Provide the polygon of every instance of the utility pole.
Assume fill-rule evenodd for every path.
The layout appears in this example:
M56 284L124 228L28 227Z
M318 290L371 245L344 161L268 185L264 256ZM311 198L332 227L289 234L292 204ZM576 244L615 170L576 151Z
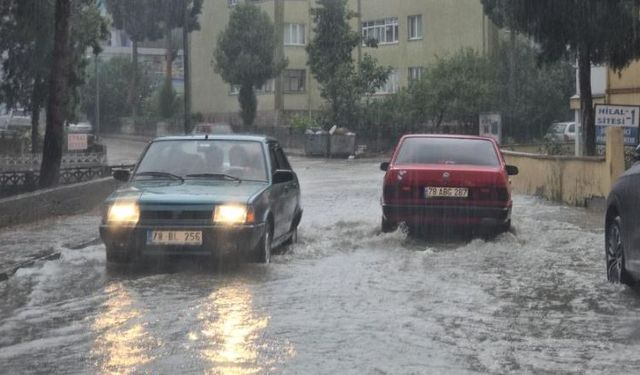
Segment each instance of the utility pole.
M95 116L95 126L94 133L96 137L99 137L100 131L100 89L99 66L99 61L98 52L94 51L95 74L96 84L96 93Z
M190 71L189 42L189 36L188 25L189 17L188 13L189 5L189 0L183 0L184 10L183 35L183 64L184 78L183 76L184 84L184 133L188 135L191 130L191 94Z

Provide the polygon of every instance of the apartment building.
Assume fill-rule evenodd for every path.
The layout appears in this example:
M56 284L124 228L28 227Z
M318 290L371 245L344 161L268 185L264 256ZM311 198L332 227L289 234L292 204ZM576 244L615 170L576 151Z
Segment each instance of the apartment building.
M324 102L319 93L318 85L309 71L305 47L309 43L313 28L310 10L317 5L315 0L229 0L225 1L205 0L201 20L201 30L191 34L192 110L211 120L239 123L237 89L225 83L213 68L213 54L218 36L226 27L230 14L235 6L242 1L250 1L268 13L274 22L277 35L277 55L288 57L289 64L282 76L269 82L258 90L258 115L256 121L259 126L271 126L286 125L291 114L313 112L321 108ZM378 42L378 48L358 47L354 54L354 59L360 59L365 53L374 56L381 64L391 66L393 71L386 85L380 89L377 95L387 95L396 92L412 80L419 79L427 65L433 62L436 56L443 56L457 51L462 48L471 47L483 53L492 53L496 48L498 37L497 29L484 15L479 0L348 0L348 6L358 15L352 21L353 30L359 30L366 38L375 38Z

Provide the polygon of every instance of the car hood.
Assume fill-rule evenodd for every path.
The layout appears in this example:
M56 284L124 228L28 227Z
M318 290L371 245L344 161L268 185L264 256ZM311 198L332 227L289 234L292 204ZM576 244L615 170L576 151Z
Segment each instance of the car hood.
M119 189L110 197L109 201L124 199L130 199L138 201L141 205L168 204L215 204L232 202L237 203L248 203L253 196L264 190L269 185L265 182L254 182L244 181L240 183L231 181L213 181L187 180L183 182L171 181L143 181L130 183Z

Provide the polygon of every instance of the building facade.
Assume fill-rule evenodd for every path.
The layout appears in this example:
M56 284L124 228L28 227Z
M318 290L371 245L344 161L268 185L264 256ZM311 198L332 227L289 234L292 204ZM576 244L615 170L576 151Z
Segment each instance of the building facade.
M380 88L377 95L386 95L396 92L412 80L419 79L425 69L436 57L454 53L462 48L470 47L485 54L494 52L497 47L498 35L497 28L484 16L481 4L478 0L349 0L348 5L357 16L352 19L352 28L359 31L367 38L375 38L378 42L378 48L358 47L354 54L354 59L359 59L365 54L371 54L381 64L393 68L392 73L385 86ZM317 5L315 0L249 0L270 15L275 24L277 44L276 56L285 56L289 63L282 76L269 82L258 90L258 115L256 120L257 126L272 126L287 125L291 114L308 113L319 110L324 103L319 92L318 84L313 78L307 64L307 54L305 48L312 36L313 25L310 10ZM229 0L225 1L205 0L201 20L201 30L191 34L192 112L201 114L210 121L225 121L235 125L240 123L238 112L237 89L225 83L213 68L213 56L218 35L226 28L230 14L235 6L244 0Z

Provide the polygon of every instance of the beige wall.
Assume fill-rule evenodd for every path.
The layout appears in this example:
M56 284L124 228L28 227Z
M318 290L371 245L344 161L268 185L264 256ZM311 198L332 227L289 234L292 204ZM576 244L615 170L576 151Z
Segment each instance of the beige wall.
M362 48L362 52L373 54L382 64L391 66L399 71L401 85L407 85L408 66L425 66L432 62L436 55L445 55L456 51L463 47L471 47L479 51L487 51L494 46L495 29L484 17L479 0L349 0L348 4L354 11L361 7L361 19L355 18L352 23L354 30L360 31L360 20L371 20L388 17L399 17L399 40L398 44L381 46L377 49ZM216 40L220 32L226 27L231 9L224 0L204 0L203 12L200 19L201 30L191 34L192 112L203 114L213 119L235 118L238 111L237 96L229 95L229 86L214 72L212 63ZM320 96L317 83L312 77L307 65L307 55L304 46L284 46L284 55L289 59L289 69L305 69L307 78L306 92L293 94L283 93L283 111L311 111L319 109L324 102ZM315 0L283 0L284 4L284 23L305 23L307 44L312 35L309 9L315 5ZM277 120L273 113L276 105L274 94L260 94L258 98L258 121L272 126ZM418 41L408 41L407 16L423 14L423 39ZM275 0L266 0L256 3L274 18Z
M518 167L520 171L519 175L511 178L513 188L515 192L523 194L540 196L552 200L574 205L583 206L589 198L603 198L607 196L616 180L624 171L623 133L621 128L609 128L607 136L608 140L606 158L584 158L560 156L551 156L503 151L507 163Z

